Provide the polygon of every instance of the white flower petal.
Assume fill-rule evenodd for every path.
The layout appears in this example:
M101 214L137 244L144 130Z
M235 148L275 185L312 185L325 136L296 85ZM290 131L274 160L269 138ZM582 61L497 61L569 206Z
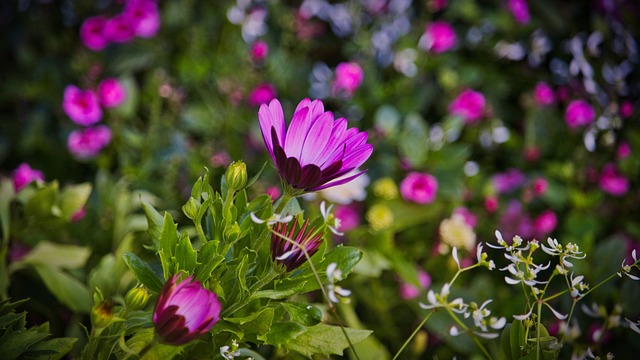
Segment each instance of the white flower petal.
M251 212L250 215L250 217L253 222L258 224L262 224L266 222L266 221L259 218L254 214L256 213Z
M458 257L457 247L453 247L452 251L452 255L454 260L457 265L458 269L460 269L461 268L460 263Z
M569 315L564 315L552 308L549 304L545 302L544 304L552 311L554 315L557 319L562 320L566 319L568 316Z

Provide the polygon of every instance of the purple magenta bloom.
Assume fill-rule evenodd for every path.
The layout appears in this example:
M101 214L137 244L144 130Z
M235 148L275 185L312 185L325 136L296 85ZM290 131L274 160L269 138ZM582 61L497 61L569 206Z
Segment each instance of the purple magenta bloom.
M68 150L77 158L84 160L93 158L112 141L112 132L107 126L99 125L99 126L71 131L67 141Z
M631 146L626 142L621 142L617 148L616 152L616 156L618 160L623 160L627 158L631 155Z
M343 62L338 64L335 71L335 79L333 83L333 93L338 96L345 97L351 97L362 83L364 78L364 72L361 66L354 62Z
M485 98L483 94L479 92L469 89L463 91L450 103L448 108L451 115L462 117L467 124L473 123L480 119L484 116L485 104Z
M249 94L248 102L250 106L259 106L263 104L267 104L276 97L276 89L272 84L268 83L263 84L259 85L251 91L250 96Z
M80 29L80 39L85 46L91 50L95 51L99 51L105 48L109 42L104 33L107 20L104 16L96 16L85 19Z
M464 207L458 207L453 210L453 215L458 215L463 217L466 224L473 228L475 228L477 224L477 216L471 212L468 208Z
M573 129L591 124L595 118L595 111L591 105L584 100L578 99L570 102L566 109L565 116L565 120L569 127Z
M428 288L431 284L432 281L430 275L425 271L419 268L418 273L418 279L420 288L410 283L401 282L400 287L400 295L402 299L406 300L410 300L419 296L421 291Z
M555 213L552 209L547 209L540 214L534 219L533 224L535 236L540 239L548 235L553 231L554 231L557 225L557 217Z
M604 167L600 176L599 183L600 188L605 192L610 194L614 196L621 196L627 193L629 189L629 183L628 179L621 174L618 170L614 164L606 164Z
M361 221L361 217L359 209L359 205L354 203L347 205L337 205L334 212L334 217L340 221L339 231L346 232L352 230L356 228L360 225Z
M118 43L125 43L131 41L135 36L135 32L134 25L132 19L124 14L118 14L112 18L108 19L105 26L104 33L106 38L110 41Z
M66 114L70 117L72 121L79 125L88 126L92 125L100 121L102 117L102 111L100 107L98 97L94 91L90 90L84 91L73 85L68 85L65 89L62 107Z
M419 42L419 47L425 50L438 54L448 51L456 45L457 37L453 28L449 23L442 21L434 21L427 25L426 29Z
M546 83L541 81L536 84L534 91L534 95L533 97L535 102L539 105L544 106L553 104L555 100L555 93L553 89Z
M435 199L438 188L438 180L433 176L426 173L411 172L401 181L400 188L401 195L405 200L420 204L429 204Z
M13 172L13 183L15 191L18 192L29 184L34 181L44 181L44 176L43 172L35 169L32 169L29 164L25 163L21 163Z
M525 181L525 175L520 171L514 168L512 168L502 173L499 173L493 176L492 181L494 189L499 193L507 193L512 191L516 189L522 185Z
M152 0L129 0L126 5L123 12L124 16L128 18L133 32L136 36L144 38L150 38L156 35L160 27L161 20L159 11L156 2Z
M283 111L279 101L275 99L268 104L261 105L258 116L265 145L282 179L297 193L316 191L346 183L361 175L364 171L348 174L363 164L369 157L373 150L372 145L367 143L368 135L355 128L347 128L347 121L344 117L336 120L331 112L325 112L323 101L304 99L298 104L288 129L285 124Z
M529 11L528 6L525 0L507 0L507 6L512 15L516 21L520 24L527 24L530 20L530 15Z
M621 117L626 118L627 118L633 115L634 109L633 103L630 101L623 101L620 106L620 108L619 112Z
M116 107L120 105L125 101L127 93L125 88L120 81L114 78L107 78L100 82L98 89L98 96L100 101L103 106L107 108L111 108Z
M301 227L298 227L298 223L295 219L289 223L278 222L273 227L274 235L273 233L270 246L272 259L278 263L285 266L287 271L289 272L301 266L307 259L304 253L299 247L284 239L283 235L304 248L309 256L313 256L317 251L322 242L322 231L315 231L314 226L307 230L309 223L308 218Z
M251 45L251 49L250 51L252 59L256 62L262 62L268 55L269 49L268 45L265 41L261 40L258 40Z
M179 274L176 274L165 283L154 308L153 321L157 332L163 342L174 345L183 345L207 333L220 318L221 305L215 293L203 288L202 284L191 276L178 283Z

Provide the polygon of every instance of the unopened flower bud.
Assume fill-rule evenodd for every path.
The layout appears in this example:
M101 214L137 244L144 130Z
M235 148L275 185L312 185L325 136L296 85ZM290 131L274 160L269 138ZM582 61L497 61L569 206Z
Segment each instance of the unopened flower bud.
M113 318L113 309L114 305L111 300L106 300L95 304L92 309L91 316L93 326L97 328L103 328L109 325Z
M225 240L229 243L231 243L235 241L239 238L241 231L241 230L237 222L234 222L233 224L226 227L223 234Z
M230 164L226 172L225 176L226 184L230 191L235 191L240 190L246 186L247 180L247 173L246 164L242 161L235 161Z
M139 310L143 309L146 305L150 297L149 291L146 287L142 286L137 286L128 291L125 297L125 305L127 309L132 311Z
M185 215L190 219L194 219L197 217L198 211L201 205L199 201L192 197L191 197L185 205L183 205L182 209Z

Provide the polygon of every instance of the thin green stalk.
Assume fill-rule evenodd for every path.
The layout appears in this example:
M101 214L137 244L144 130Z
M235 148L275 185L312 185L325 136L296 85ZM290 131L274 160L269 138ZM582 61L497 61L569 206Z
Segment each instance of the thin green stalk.
M458 325L465 333L466 331L486 357L487 359L494 360L488 351L479 340L477 336L475 336L473 332L468 330L470 329L456 316L456 315L449 307L445 307L450 316Z
M541 316L542 304L543 302L540 298L537 303L537 312L536 341L536 359L540 360L541 356L541 345L540 341L541 337Z
M434 312L435 314L435 309L434 309L425 316L425 317L412 333L407 339L392 359L392 360L396 360L410 342L416 335L419 331L425 324L431 316Z

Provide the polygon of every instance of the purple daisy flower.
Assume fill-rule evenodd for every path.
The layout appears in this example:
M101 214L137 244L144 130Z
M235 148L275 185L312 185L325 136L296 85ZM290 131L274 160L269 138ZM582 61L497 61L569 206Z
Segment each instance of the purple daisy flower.
M293 190L293 195L319 190L346 183L361 175L365 171L349 174L361 165L369 158L373 150L372 145L367 143L368 135L355 128L347 128L347 121L344 117L336 120L331 112L325 112L323 103L319 100L310 101L307 97L298 104L288 129L286 128L282 106L278 100L274 99L268 104L261 105L258 116L265 145L271 156L281 177Z
M322 242L322 231L316 231L315 226L308 229L309 221L307 219L301 227L298 226L298 222L294 220L289 223L280 222L275 224L273 228L274 232L271 241L271 255L273 260L280 264L285 266L287 271L289 272L297 268L306 262L307 258L301 249L283 238L284 236L292 240L303 247L309 256L313 256L317 251Z

